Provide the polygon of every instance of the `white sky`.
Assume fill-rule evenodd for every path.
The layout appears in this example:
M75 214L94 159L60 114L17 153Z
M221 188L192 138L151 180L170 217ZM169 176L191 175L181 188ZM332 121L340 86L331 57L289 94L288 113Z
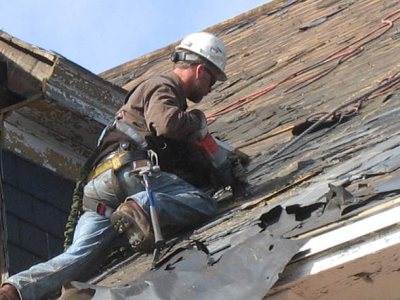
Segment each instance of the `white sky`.
M192 32L199 31L270 1L266 0L144 0L6 0L0 0L0 29L24 41L40 47L60 54L95 73L99 73L175 42Z

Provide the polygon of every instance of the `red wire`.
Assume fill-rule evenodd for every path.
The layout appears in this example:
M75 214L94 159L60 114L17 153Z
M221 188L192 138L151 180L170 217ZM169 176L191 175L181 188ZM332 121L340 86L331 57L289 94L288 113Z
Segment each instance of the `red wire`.
M276 83L272 83L264 88L249 95L243 97L237 100L223 108L207 116L207 120L209 124L215 121L217 117L241 107L268 93L284 83L310 71L331 61L339 59L338 63L333 67L324 70L314 75L310 76L304 80L285 90L285 92L293 92L294 88L303 85L299 88L295 89L296 90L304 87L321 78L329 73L340 64L354 54L358 54L362 51L361 47L385 34L390 29L393 27L393 22L400 19L400 15L390 21L389 19L400 13L400 8L381 20L382 25L366 34L357 40L339 50L318 62L308 67L302 69L288 76L284 79ZM347 49L366 39L375 33L382 29L383 27L385 30L376 36L362 43L353 49L345 51Z

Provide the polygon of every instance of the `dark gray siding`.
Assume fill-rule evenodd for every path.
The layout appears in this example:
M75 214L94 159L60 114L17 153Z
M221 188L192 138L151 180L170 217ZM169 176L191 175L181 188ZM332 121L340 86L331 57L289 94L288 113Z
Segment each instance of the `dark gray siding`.
M10 275L30 267L34 263L46 260L62 252L63 234L70 206L73 191L74 183L61 177L54 172L23 159L10 152L4 151L2 155L3 179L3 190L6 208L10 270Z

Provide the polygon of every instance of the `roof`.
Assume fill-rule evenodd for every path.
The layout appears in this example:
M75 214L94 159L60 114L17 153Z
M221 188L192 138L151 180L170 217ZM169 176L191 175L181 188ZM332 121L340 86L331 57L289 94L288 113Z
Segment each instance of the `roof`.
M400 14L400 4L392 1L276 1L207 29L221 37L229 54L227 67L228 81L218 84L208 98L196 107L205 110L213 134L253 157L248 170L250 182L255 187L252 196L180 240L169 253L170 255L156 271L148 271L151 257L135 256L90 281L97 284L114 287L110 292L119 293L128 299L141 299L146 296L156 299L178 298L221 299L229 296L233 299L260 299L265 295L277 294L289 288L296 276L303 278L305 273L293 271L307 261L315 261L319 257L339 255L342 248L359 245L361 239L392 228L399 220L389 216L398 204L399 181L398 176L400 145L398 116L400 47L398 30ZM130 90L146 77L169 69L168 56L175 44L171 45L101 74L102 78ZM315 289L297 291L307 299L335 299L336 286L326 283ZM349 230L362 222L371 222L373 217L378 225L363 231L352 230L349 236L339 232L341 239L328 237L342 227ZM95 299L101 299L109 290L91 286L97 290ZM332 262L312 274L340 265ZM329 239L324 248L314 246L324 238ZM343 264L368 254L364 254L339 261ZM347 277L359 278L361 272L354 271Z
M354 287L358 293L373 293L374 288L386 292L383 278L399 279L396 262L400 242L398 208L400 145L398 114L400 57L399 44L400 3L386 0L356 1L347 0L321 1L287 1L273 2L206 29L221 37L229 54L226 72L229 80L215 86L214 91L201 103L192 107L203 109L208 117L210 129L216 136L250 155L252 159L248 168L249 180L254 187L253 194L242 202L232 203L221 201L221 213L207 224L172 241L171 248L157 270L149 271L152 255L135 255L106 270L87 284L78 282L75 286L96 288L95 299L108 299L110 292L117 299L177 299L184 298L207 299L221 299L229 296L233 299L261 299L266 295L272 299L287 292L286 299L297 299L288 294L294 293L308 299L332 299ZM150 75L170 69L169 55L176 43L100 74L103 79L127 91ZM319 284L309 283L317 277ZM395 294L398 287L392 286Z

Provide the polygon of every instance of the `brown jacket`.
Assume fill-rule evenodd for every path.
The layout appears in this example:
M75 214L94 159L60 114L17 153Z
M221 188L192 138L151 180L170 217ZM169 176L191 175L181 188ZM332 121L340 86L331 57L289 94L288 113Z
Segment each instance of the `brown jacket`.
M180 84L180 79L172 71L166 75L158 75L146 80L137 86L126 102L116 114L124 121L132 125L145 137L152 136L162 137L180 141L187 141L189 136L198 131L201 127L201 121L196 114L187 111L187 101Z
M189 141L190 137L200 129L202 124L198 114L187 110L187 100L180 85L180 79L171 71L165 75L156 75L142 82L133 90L123 106L117 111L117 118L131 125L147 140L150 149L154 150L158 155L161 170L175 174L197 187L211 186L212 166L204 158L196 148L192 147ZM104 138L103 149L107 147L107 151L103 151L103 155L117 148L120 143L127 140L118 132L113 131Z

